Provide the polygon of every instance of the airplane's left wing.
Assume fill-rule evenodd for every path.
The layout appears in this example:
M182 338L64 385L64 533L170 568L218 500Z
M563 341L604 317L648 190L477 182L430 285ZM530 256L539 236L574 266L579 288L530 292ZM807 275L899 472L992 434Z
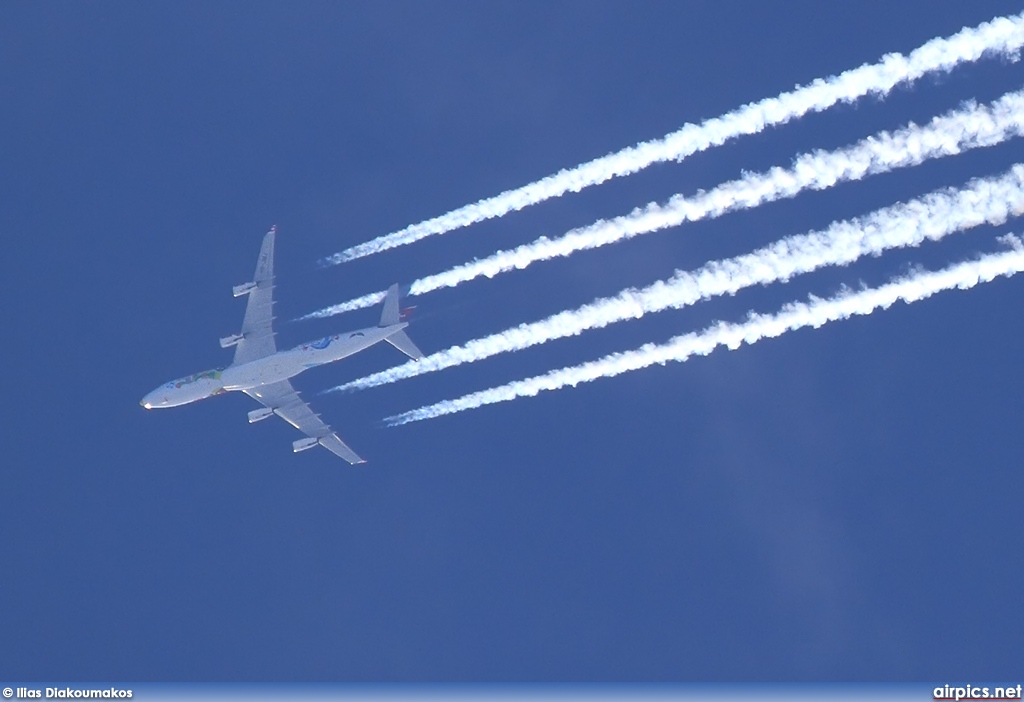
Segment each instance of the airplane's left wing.
M238 365L274 354L277 349L272 328L273 314L273 273L276 227L272 227L265 236L252 283L236 288L236 295L248 293L249 297L241 333L241 338L237 343L233 364Z
M319 445L352 464L366 462L347 446L311 409L301 398L287 379L254 388L243 391L307 435L309 438L293 442L293 450L297 452ZM257 419L270 415L267 413ZM249 420L254 421L252 413Z

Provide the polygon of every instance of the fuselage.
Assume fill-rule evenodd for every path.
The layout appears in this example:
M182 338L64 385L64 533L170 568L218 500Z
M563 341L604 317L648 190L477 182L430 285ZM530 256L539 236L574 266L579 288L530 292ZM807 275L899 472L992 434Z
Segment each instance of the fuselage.
M229 391L241 391L291 378L310 368L341 360L375 344L407 326L405 321L394 325L368 328L326 337L243 364L205 371L171 381L159 387L145 396L139 404L148 409L172 407L190 403Z

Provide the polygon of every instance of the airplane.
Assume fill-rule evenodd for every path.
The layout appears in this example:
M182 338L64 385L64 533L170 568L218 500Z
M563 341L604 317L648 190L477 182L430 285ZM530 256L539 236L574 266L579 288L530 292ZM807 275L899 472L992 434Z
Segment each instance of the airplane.
M249 295L241 333L219 339L222 348L236 347L231 366L200 372L171 381L150 392L139 403L146 409L175 407L232 391L242 391L264 406L248 413L249 422L254 423L276 414L308 436L292 443L295 453L320 445L353 465L366 462L337 436L301 398L288 380L308 369L343 359L384 340L416 361L423 355L404 330L409 324L403 318L406 310L400 310L398 284L392 285L385 298L379 326L325 337L284 351L277 351L272 325L273 287L273 261L276 230L274 225L264 237L253 280L233 288L234 297Z

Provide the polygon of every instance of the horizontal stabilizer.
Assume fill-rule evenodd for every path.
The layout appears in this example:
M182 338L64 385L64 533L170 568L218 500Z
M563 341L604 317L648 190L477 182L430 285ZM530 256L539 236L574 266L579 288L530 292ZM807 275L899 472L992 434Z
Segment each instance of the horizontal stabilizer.
M418 360L423 357L422 353L403 330L400 330L386 338L387 342L414 360Z

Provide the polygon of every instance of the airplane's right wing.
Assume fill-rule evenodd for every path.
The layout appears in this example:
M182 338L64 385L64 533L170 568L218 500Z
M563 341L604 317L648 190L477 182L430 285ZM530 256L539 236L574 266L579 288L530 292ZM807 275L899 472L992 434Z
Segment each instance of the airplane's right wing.
M293 442L293 450L297 452L319 445L352 464L366 462L347 446L311 409L301 398L288 380L284 380L245 390L244 392L258 401L308 436L309 438Z

